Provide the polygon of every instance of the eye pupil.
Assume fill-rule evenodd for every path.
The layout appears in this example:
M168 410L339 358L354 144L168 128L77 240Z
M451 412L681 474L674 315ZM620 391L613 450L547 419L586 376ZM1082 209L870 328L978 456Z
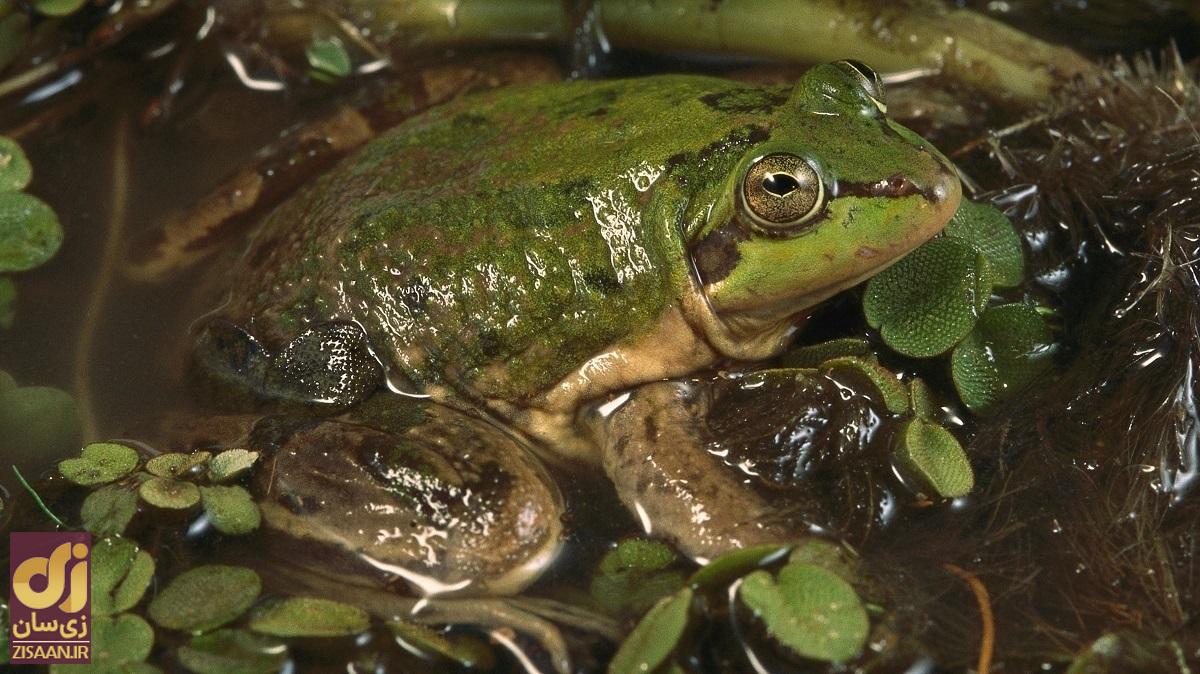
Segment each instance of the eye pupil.
M740 203L751 222L763 231L769 231L781 235L798 232L797 227L812 219L823 208L825 191L821 177L811 163L799 156L788 153L773 153L756 158L745 173L740 191Z
M784 173L769 173L763 178L762 183L763 189L767 192L778 197L783 197L800 188L800 182L792 175Z

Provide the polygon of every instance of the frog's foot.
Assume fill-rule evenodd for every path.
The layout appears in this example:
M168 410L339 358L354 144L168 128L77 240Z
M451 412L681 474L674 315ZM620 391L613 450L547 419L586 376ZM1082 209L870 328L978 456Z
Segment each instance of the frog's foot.
M315 324L276 350L270 350L251 334L228 321L214 320L202 330L192 354L192 371L207 397L225 407L244 408L248 405L269 404L286 407L321 408L331 411L341 411L367 399L379 386L383 378L382 368L372 352L362 328L355 323L331 322Z
M585 412L584 418L601 450L604 466L622 500L649 534L665 538L686 554L701 563L734 549L762 544L791 542L808 533L830 533L858 526L862 508L877 516L866 503L847 504L852 499L866 500L860 487L866 462L877 453L886 456L878 429L882 415L875 401L821 375L807 375L794 370L768 370L743 375L652 384L633 390L623 402L614 401Z
M399 433L389 433L340 421L293 420L279 417L261 422L251 435L250 446L268 456L256 484L264 522L269 530L286 534L285 539L328 546L348 561L338 574L365 577L377 587L403 588L406 594L427 597L450 594L505 594L517 592L535 580L557 555L562 534L563 503L559 492L542 467L513 437L481 420L431 404L423 422Z

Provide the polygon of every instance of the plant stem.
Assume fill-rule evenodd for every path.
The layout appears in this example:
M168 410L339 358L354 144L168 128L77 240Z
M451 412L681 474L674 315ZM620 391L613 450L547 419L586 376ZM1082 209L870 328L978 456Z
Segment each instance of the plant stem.
M29 493L43 513L56 524L58 528L67 528L64 522L51 511L40 496L27 481L16 466L12 464L11 468L16 477L25 490Z

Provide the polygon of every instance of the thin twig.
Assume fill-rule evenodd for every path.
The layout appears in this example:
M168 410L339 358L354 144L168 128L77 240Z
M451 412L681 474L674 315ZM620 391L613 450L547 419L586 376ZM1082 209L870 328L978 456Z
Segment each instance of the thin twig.
M11 466L13 472L20 483L31 496L42 511L55 523L58 528L67 528L64 522L51 511L40 496L27 481L16 466Z
M978 604L981 618L981 640L977 668L978 674L988 674L993 654L995 642L995 633L994 618L987 589L977 576L955 565L948 563L943 563L943 568L962 579L969 586L975 597Z

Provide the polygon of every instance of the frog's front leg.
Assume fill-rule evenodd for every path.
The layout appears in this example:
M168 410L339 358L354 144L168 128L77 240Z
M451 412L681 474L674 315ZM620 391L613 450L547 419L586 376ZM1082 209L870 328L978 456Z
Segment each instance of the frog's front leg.
M268 457L256 483L264 524L287 545L298 543L306 549L327 549L346 563L327 569L348 584L383 586L420 597L454 594L514 594L537 578L556 556L562 533L563 498L544 470L511 436L483 421L432 404L391 423L409 427L388 432L342 421L281 418L259 422L248 443ZM305 554L304 559L330 559L322 555Z
M600 448L604 465L622 500L650 535L667 539L687 555L702 562L734 549L769 543L786 543L811 533L860 534L883 516L881 505L891 498L873 473L886 466L890 443L889 433L880 432L890 414L869 382L813 370L780 369L646 385L586 413L585 420Z

